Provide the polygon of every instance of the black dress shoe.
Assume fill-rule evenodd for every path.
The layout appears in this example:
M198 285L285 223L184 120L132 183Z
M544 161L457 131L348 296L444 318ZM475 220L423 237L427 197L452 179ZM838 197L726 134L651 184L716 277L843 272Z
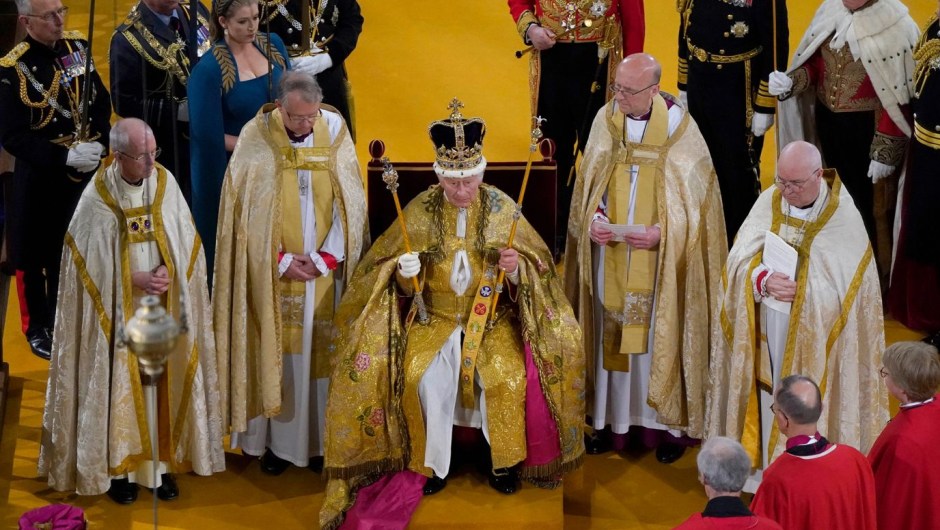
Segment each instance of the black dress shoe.
M442 478L435 475L431 476L433 477L428 478L425 485L423 489L423 496L431 495L435 494L439 492L447 486L446 478Z
M33 354L45 360L49 360L51 357L52 339L50 332L44 328L40 328L30 332L27 335L27 339Z
M324 456L315 456L309 459L308 468L309 469L317 473L321 473L323 469L324 465Z
M585 453L593 455L602 454L610 451L612 447L610 439L609 432L605 430L601 430L590 434L585 434L584 442L585 444Z
M179 490L174 477L170 474L166 473L161 475L161 484L157 489L157 495L159 499L166 501L176 499L179 495Z
M656 457L659 462L666 464L672 463L679 459L684 453L686 449L685 446L673 443L664 442L659 444L656 450Z
M138 494L138 487L136 483L130 483L127 478L122 478L120 479L111 479L111 485L107 493L108 496L118 504L130 504L137 500Z
M280 475L289 467L290 463L289 461L282 459L274 454L270 449L266 449L260 460L260 463L262 471L268 474L276 476Z
M489 479L489 483L492 488L497 491L504 494L512 494L516 492L518 488L518 479L516 471L511 468L502 468L491 472Z

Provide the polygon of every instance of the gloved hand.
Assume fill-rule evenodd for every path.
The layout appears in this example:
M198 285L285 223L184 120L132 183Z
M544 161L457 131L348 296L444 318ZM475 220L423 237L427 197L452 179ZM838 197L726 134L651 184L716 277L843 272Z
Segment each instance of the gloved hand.
M398 264L399 274L404 278L409 279L419 275L421 268L421 264L418 252L410 252L401 255L398 260Z
M104 146L98 142L81 142L70 147L67 156L67 165L75 169L81 173L87 173L95 170L104 154L105 150Z
M687 91L681 90L679 92L679 98L683 108L687 110L688 110L689 107L688 102L688 96Z
M325 53L321 53L316 55L300 57L292 59L292 65L295 70L314 76L331 67L333 63L329 55Z
M889 165L873 160L872 160L869 167L868 176L872 179L872 183L874 184L895 172L896 166Z
M773 96L777 96L791 92L793 85L793 80L785 73L778 71L774 71L769 75L768 84L768 93Z
M751 129L754 136L763 136L774 122L774 115L761 113L758 112L753 115L752 120Z

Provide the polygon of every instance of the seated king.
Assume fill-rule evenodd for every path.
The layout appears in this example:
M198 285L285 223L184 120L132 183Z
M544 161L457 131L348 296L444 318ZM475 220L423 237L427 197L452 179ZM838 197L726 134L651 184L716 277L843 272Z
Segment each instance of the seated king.
M369 506L389 507L379 499L386 490L389 497L413 501L404 511L404 524L420 498L444 489L450 466L454 425L481 429L491 454L490 486L504 494L516 492L519 477L543 487L557 486L563 474L578 467L583 457L584 357L580 331L546 244L518 212L513 199L494 187L482 183L486 162L481 150L486 124L479 118L463 118L456 98L449 119L433 122L428 130L436 151L435 171L439 182L417 196L403 210L408 240L397 222L378 239L360 263L337 312L338 349L327 408L325 462L328 485L319 523L325 528L365 519ZM417 311L421 298L426 308L426 320ZM518 218L515 237L509 246L514 218Z

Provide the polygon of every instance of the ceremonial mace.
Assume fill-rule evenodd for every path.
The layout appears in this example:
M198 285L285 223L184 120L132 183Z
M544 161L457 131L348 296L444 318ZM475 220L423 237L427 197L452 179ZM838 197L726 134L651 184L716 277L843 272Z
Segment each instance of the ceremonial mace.
M533 119L535 125L531 133L531 140L529 148L529 154L515 211L513 214L513 220L507 242L507 249L512 247L517 228L518 222L521 217L522 205L534 157L543 134L540 128L541 124L547 120L535 115ZM490 313L490 320L494 318L500 293L502 292L506 271L501 268L496 281Z
M392 193L399 223L403 236L405 252L408 253L412 252L407 230L405 219L398 195L398 173L394 168L388 157L382 157L380 161L384 164L382 179L386 184L387 189ZM420 324L427 324L429 320L421 288L416 276L412 278L414 297L414 302L417 306L418 320Z
M123 330L118 331L120 342L126 345L137 358L140 369L149 376L148 389L153 406L147 409L147 420L151 441L151 457L154 489L153 490L153 515L154 529L158 528L157 519L157 493L156 480L159 474L157 403L157 389L159 378L163 374L167 358L175 346L179 335L187 332L186 326L185 307L183 311L180 324L161 306L159 296L149 295L141 299L141 304Z
M556 40L567 36L574 31L580 29L585 28L589 28L593 25L593 21L590 19L586 19L579 25L573 26L569 28L563 32L555 36ZM518 50L514 53L516 58L521 58L525 55L531 52L535 49L533 45L522 50Z

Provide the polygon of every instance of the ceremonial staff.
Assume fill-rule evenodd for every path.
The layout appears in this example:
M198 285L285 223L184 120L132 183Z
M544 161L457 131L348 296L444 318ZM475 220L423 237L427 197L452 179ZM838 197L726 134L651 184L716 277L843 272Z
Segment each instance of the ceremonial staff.
M410 243L407 231L407 227L397 192L398 186L398 175L388 157L382 157L381 160L384 166L382 178L385 183L387 188L392 194L397 213L399 224L402 232L404 243L404 248L406 253L412 252ZM417 306L418 318L419 323L423 324L427 324L429 320L420 285L416 276L411 278L412 279L414 294L414 302Z
M512 248L513 243L519 219L521 218L522 205L534 157L543 134L540 128L541 124L546 120L538 116L532 118L535 125L531 133L531 140L529 148L529 154L515 211L513 215L513 220L507 242L507 248ZM497 304L502 288L505 277L506 271L501 268L497 278L490 313L491 322L495 314Z
M80 115L79 129L76 133L75 143L87 141L90 136L88 129L88 124L91 100L90 97L92 85L91 75L92 61L92 47L94 31L95 9L95 0L90 0L89 9L89 23L87 47L85 50L85 58L83 88L79 105Z

